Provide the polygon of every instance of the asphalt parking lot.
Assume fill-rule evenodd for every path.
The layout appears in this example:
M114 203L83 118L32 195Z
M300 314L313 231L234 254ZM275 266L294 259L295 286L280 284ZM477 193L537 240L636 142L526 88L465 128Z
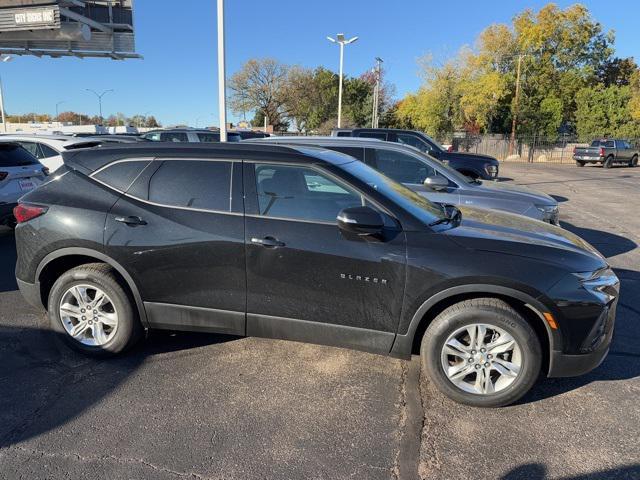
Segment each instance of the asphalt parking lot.
M571 166L508 164L501 166L504 179L550 193L560 201L563 226L586 238L608 258L623 282L614 344L607 360L591 374L575 379L543 379L518 405L496 410L473 409L450 402L419 376L417 359L407 362L354 351L279 341L198 334L154 333L127 355L106 361L91 360L71 352L47 331L44 315L24 304L13 279L15 252L12 232L0 229L0 478L131 478L258 479L270 478L361 479L565 478L569 479L640 478L640 337L640 215L640 168L578 168Z

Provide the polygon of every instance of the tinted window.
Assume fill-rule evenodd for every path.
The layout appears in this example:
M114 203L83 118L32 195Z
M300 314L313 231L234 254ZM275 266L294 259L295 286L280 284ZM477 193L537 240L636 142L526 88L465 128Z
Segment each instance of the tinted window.
M166 142L188 142L188 138L187 133L181 132L165 132L160 135L161 141Z
M430 150L429 146L423 141L417 137L412 135L404 134L397 134L397 139L398 143L405 144L416 148L424 152L428 153Z
M38 159L44 158L43 157L43 155L40 149L38 144L33 142L19 142L21 146L25 149L32 155Z
M330 149L336 151L340 152L353 157L358 160L364 161L364 148L352 147L341 147L331 146Z
M432 167L418 159L405 153L383 149L374 149L375 157L374 167L386 176L397 182L412 184L422 184L427 177L431 177L436 175L436 171Z
M59 155L59 153L52 148L45 144L40 144L40 146L43 156L43 158L48 158L53 157Z
M591 147L597 147L614 148L614 141L612 140L594 140L591 145Z
M161 141L161 132L153 132L144 135L143 138L150 141Z
M352 135L350 131L338 131L336 134L337 137L351 137Z
M92 176L94 178L120 191L127 191L130 186L136 178L150 161L121 161L108 166Z
M162 165L151 178L149 185L149 200L165 205L223 211L230 211L231 166L232 162L204 161L175 161L164 161Z
M312 221L335 222L338 214L343 208L364 205L362 196L349 187L314 169L303 167L276 165L256 165L256 178L259 208L259 213L264 216L289 218Z
M220 140L220 136L219 134L209 133L197 133L198 138L200 142L208 143L219 142Z
M387 139L387 135L386 133L366 132L362 132L357 135L359 137L369 138L373 138L382 140L386 140Z
M24 166L36 164L38 163L37 159L21 146L9 144L0 144L0 167Z

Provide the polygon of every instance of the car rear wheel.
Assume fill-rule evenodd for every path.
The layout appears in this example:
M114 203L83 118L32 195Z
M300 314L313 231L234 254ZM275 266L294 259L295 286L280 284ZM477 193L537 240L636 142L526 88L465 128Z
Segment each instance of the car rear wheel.
M576 165L579 167L583 167L585 166L585 162L583 161L576 161Z
M119 353L134 344L139 337L142 329L135 310L133 301L109 265L97 263L79 266L64 273L56 280L49 295L48 308L50 323L53 330L61 335L70 346L86 354L97 356L106 356Z
M612 167L613 165L613 156L610 156L606 158L603 164L603 168L605 168L607 169Z
M629 166L632 167L637 167L638 163L638 157L636 154L631 160Z
M433 320L424 335L421 346L422 366L428 376L443 394L458 402L478 407L499 407L513 403L529 391L539 375L541 364L541 346L536 333L524 318L502 300L490 298L480 298L460 302L446 309Z

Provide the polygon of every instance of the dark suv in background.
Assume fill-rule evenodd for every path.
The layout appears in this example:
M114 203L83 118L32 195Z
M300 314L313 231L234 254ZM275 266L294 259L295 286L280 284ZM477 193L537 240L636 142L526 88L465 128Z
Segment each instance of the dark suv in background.
M473 179L496 180L499 174L499 161L492 157L485 155L450 151L425 134L419 131L381 128L375 129L361 128L357 129L337 129L332 132L332 136L342 137L346 136L370 138L400 143L412 146L448 165L463 174Z
M307 146L288 147L245 143L238 144L178 145L144 143L121 147L105 147L64 154L64 164L54 178L22 198L16 209L17 279L21 292L32 304L46 307L52 327L79 351L99 356L125 351L148 328L193 330L278 338L354 348L404 358L420 350L424 371L447 396L475 406L500 406L516 401L532 387L541 371L548 376L574 376L591 370L605 358L612 338L619 282L601 255L573 233L522 216L465 207L440 207L346 154Z

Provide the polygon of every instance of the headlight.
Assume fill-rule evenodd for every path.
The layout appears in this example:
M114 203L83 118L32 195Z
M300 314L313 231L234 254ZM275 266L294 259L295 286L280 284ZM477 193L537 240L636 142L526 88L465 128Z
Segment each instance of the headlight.
M607 304L617 297L619 284L619 279L609 267L607 267L591 272L573 273L578 277L583 288L584 288L598 298L602 303Z
M486 168L487 173L492 176L493 176L497 175L498 171L498 166L494 165L488 165Z
M553 214L558 213L558 205L536 205L536 208L540 211L547 214Z

